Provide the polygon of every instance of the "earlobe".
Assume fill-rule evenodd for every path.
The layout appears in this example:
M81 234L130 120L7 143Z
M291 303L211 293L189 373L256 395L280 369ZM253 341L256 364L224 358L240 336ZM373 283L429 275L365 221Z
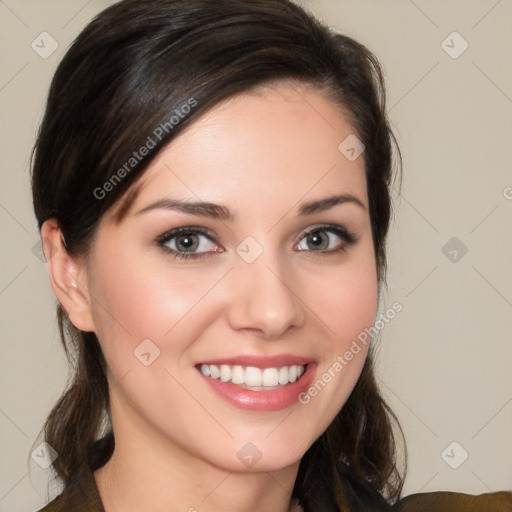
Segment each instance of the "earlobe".
M87 287L86 270L84 262L68 253L63 236L56 219L52 218L44 222L41 228L41 239L51 286L58 300L67 313L74 326L83 331L95 331L91 313L90 302L90 297Z

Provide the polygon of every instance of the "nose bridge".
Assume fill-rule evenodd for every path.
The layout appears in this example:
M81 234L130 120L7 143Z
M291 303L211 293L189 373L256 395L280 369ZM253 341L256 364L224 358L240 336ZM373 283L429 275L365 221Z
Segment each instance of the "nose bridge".
M232 293L230 293L230 302L228 319L233 329L244 329L259 330L268 338L275 338L285 333L290 326L298 326L302 324L304 313L302 305L293 288L293 269L282 257L277 249L270 246L264 247L251 237L247 237L238 247L233 270L230 274Z

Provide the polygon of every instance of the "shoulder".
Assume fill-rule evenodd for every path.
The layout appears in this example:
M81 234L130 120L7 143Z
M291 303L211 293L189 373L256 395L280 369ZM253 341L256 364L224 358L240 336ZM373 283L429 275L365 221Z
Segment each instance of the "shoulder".
M441 492L419 493L410 495L398 501L392 508L393 512L499 512L512 512L512 492L506 491L501 491L476 495L472 495L454 492Z
M87 464L83 464L77 473L69 483L61 494L37 512L105 512L99 494L94 478L93 472Z

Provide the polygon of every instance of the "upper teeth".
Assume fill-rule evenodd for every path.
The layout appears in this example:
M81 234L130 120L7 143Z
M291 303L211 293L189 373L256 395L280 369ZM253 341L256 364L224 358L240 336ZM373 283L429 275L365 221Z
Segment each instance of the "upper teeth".
M245 368L239 365L229 366L231 365L213 365L201 364L201 371L203 375L226 382L231 381L233 384L253 386L266 386L271 387L295 382L305 371L305 366L294 365L277 368L259 368L250 366Z

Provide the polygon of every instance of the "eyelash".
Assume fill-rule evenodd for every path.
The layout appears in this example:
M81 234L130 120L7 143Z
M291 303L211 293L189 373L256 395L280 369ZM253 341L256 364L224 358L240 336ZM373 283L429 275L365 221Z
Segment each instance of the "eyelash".
M212 251L199 253L185 252L180 252L170 248L165 245L171 240L176 237L183 234L199 234L207 236L211 241L215 242L213 234L209 230L199 227L180 227L169 231L161 235L155 240L158 246L168 253L173 254L175 259L192 259L197 260L217 253ZM303 233L300 239L301 240L313 233L325 231L332 233L344 240L345 244L336 249L320 251L311 251L302 249L298 252L311 252L323 256L346 251L348 247L355 244L358 240L354 235L344 228L337 225L326 224L319 225Z

